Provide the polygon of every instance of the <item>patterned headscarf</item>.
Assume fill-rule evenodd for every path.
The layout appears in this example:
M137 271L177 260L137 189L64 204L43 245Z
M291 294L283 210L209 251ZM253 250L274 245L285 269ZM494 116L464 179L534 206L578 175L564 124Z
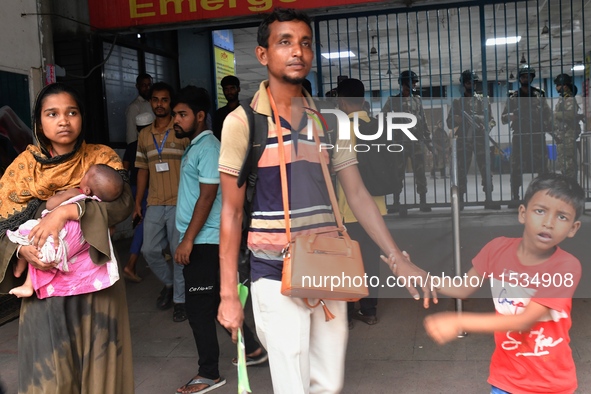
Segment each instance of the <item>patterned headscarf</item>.
M22 223L32 218L43 201L54 195L58 191L79 186L81 180L86 171L94 164L106 164L124 174L123 165L118 155L111 148L101 145L87 145L84 141L84 136L81 132L72 151L63 155L51 156L51 142L46 138L41 129L40 119L42 103L45 97L53 94L66 93L71 95L78 104L83 121L84 114L81 100L76 92L66 85L57 83L45 87L38 95L35 106L34 134L38 146L29 145L26 150L18 156L6 170L0 181L0 235L8 229L14 230Z

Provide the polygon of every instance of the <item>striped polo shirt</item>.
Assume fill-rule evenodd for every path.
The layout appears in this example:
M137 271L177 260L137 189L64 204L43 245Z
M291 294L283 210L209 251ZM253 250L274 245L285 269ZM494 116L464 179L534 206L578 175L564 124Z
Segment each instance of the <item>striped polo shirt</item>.
M138 137L138 144L136 156L135 166L140 169L149 169L149 185L147 203L148 206L171 206L177 204L178 189L180 178L181 158L186 148L190 143L189 138L177 139L173 127L173 119L171 118L169 125L164 133L156 133L154 127L154 123L142 129ZM164 142L161 157L162 162L168 163L169 170L164 172L156 172L156 165L160 160L154 139L159 146Z
M253 211L248 240L248 246L251 251L251 274L253 282L262 277L274 280L281 280L283 261L281 251L287 243L282 196L279 163L277 132L273 118L266 89L267 83L263 82L251 103L252 110L268 116L268 133L267 144L258 164L258 176L253 203ZM322 231L332 231L336 229L335 220L319 160L318 152L314 141L306 139L305 126L301 133L294 132L286 120L281 119L281 130L284 142L284 150L287 170L291 228L292 238L297 235ZM224 122L219 163L219 171L237 176L245 156L249 138L248 121L243 108L239 107L231 112ZM337 171L357 163L355 154L346 150L342 150L332 155L333 170ZM329 159L327 151L323 150L325 161ZM302 120L304 126L307 121L305 116ZM308 98L311 108L313 103ZM322 131L318 130L323 140ZM302 130L302 125L296 129Z

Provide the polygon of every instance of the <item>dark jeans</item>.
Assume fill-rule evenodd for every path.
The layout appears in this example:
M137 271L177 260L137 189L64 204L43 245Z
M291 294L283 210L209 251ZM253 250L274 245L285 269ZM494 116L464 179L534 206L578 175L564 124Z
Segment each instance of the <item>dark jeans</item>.
M380 249L369 236L358 222L346 223L347 230L351 238L359 243L366 273L368 278L369 285L369 279L373 276L379 276L379 266L381 261L380 256L381 252ZM361 314L368 316L376 315L378 299L378 289L369 286L369 296L359 300ZM348 306L348 312L350 316L353 311L355 303L349 301Z
M219 244L195 244L190 255L190 263L184 267L183 273L185 281L185 305L188 318L194 337L199 356L199 376L211 379L216 379L220 377L218 365L219 361L219 347L216 330L217 313L220 302L219 256ZM246 355L256 351L260 346L255 339L253 332L244 323L243 330Z

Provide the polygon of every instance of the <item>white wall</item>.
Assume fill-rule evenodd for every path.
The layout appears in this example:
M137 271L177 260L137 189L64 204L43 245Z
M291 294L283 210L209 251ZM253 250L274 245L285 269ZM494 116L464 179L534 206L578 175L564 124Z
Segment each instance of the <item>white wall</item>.
M0 13L0 52L2 55L0 58L0 69L4 71L12 72L21 74L30 75L31 68L38 68L42 66L38 24L37 9L36 0L2 0L2 10ZM20 16L24 13L29 14L34 14L29 16Z

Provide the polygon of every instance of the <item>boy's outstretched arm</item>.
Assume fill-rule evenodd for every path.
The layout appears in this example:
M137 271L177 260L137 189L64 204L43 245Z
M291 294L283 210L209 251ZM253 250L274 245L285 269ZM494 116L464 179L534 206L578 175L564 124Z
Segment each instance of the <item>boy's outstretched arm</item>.
M454 281L452 277L430 277L430 283L433 288L438 294L442 294L454 298L463 299L467 298L481 287L485 278L477 272L475 268L471 268L463 277L461 281ZM455 286L452 284L460 282L461 286Z
M529 329L534 323L538 321L544 316L549 314L549 308L533 301L531 301L525 309L523 313L514 315L500 315L493 313L467 313L447 312L439 313L428 316L424 319L424 326L428 335L438 344L444 344L456 338L460 332L476 333L492 333L496 331L507 331L511 330L520 331Z

